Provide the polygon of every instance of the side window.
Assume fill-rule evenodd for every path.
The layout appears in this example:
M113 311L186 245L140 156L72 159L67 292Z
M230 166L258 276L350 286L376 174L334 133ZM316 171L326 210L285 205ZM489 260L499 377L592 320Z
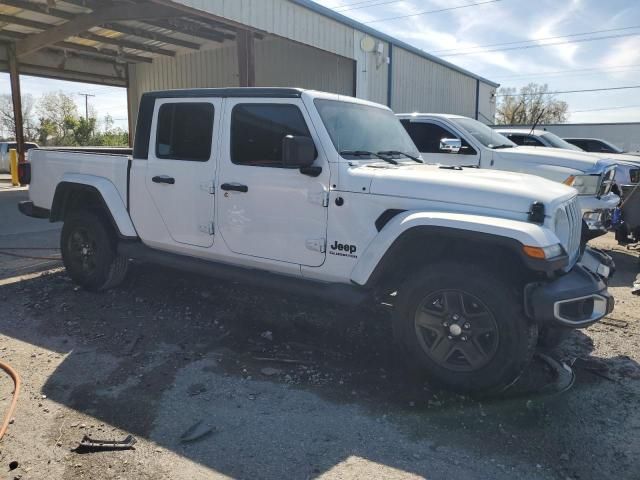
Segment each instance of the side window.
M526 135L509 135L508 138L512 141L518 145L525 146L540 146L544 147L545 146L541 141L534 137Z
M234 164L265 167L283 167L282 152L282 140L287 135L312 137L302 114L297 106L288 104L238 104L233 109L231 119L231 160Z
M436 124L421 122L414 122L404 119L401 122L407 131L421 153L438 153L447 154L440 149L440 140L446 138L459 138L457 135L442 127ZM463 138L462 143L462 148L458 154L475 155L476 152Z
M580 140L570 140L569 142L586 151L590 151L588 149L589 146L586 141Z
M156 139L156 157L163 159L169 159L206 162L210 159L214 116L214 106L209 103L196 103L166 103L160 106L158 115Z
M609 146L601 142L592 140L593 141L589 141L589 151L594 152L611 153L615 153Z

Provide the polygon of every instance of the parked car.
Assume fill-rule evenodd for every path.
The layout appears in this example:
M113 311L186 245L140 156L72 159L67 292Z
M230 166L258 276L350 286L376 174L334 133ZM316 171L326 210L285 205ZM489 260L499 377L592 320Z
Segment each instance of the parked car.
M521 147L481 122L467 117L455 115L414 113L397 115L427 162L455 167L467 167L502 170L532 174L572 186L578 191L578 201L584 218L590 229L589 238L606 233L606 213L617 206L619 198L611 189L615 172L615 162L604 158L600 159L586 152L546 148Z
M143 94L132 156L41 150L32 154L29 198L18 207L27 215L63 222L60 247L67 272L76 283L93 292L113 287L124 279L132 258L208 274L290 294L309 294L332 304L393 304L393 333L403 355L416 367L450 388L462 391L503 389L517 379L531 358L539 335L552 342L566 329L588 327L611 311L614 303L606 284L612 265L609 256L581 244L581 222L575 189L536 176L476 169L459 170L424 164L417 149L391 110L384 106L339 95L293 89L184 89Z
M640 152L628 152L612 143L602 139L592 138L564 138L567 142L576 146L587 152L622 154L626 154L636 156L640 156Z
M9 150L16 149L17 146L15 142L0 142L0 173L9 173L10 169ZM38 144L31 142L25 142L25 153L34 148L38 148Z
M497 128L494 130L505 136L515 143L522 146L534 146L581 151L580 147L569 142L548 131L535 129L505 129ZM606 157L616 162L616 174L614 178L618 186L640 183L640 158L626 154L616 153L610 153L605 155L601 153L592 153L598 158ZM617 188L616 193L619 194L621 188Z

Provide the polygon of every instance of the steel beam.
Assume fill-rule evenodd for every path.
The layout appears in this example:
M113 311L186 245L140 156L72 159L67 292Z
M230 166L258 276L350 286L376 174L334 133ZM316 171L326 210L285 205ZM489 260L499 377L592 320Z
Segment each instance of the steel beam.
M151 18L156 18L175 15L174 11L170 9L164 9L159 5L148 2L136 4L110 5L106 7L97 9L87 14L79 15L74 19L48 29L38 34L31 35L20 42L16 45L16 53L18 57L23 56L70 37L77 35L103 23L112 21Z
M244 30L237 33L237 49L239 72L239 87L255 87L255 58L254 37L252 32Z
M15 44L10 44L7 48L11 90L15 130L15 138L17 146L18 156L18 161L21 163L25 161L24 139L24 135L22 111L21 93L19 73L19 66L17 56L15 49Z

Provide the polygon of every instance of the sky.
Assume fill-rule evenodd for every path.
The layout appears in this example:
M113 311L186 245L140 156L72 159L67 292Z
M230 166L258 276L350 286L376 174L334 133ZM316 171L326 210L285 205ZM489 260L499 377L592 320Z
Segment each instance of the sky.
M502 85L518 88L530 82L548 84L551 91L560 91L640 85L640 0L453 0L316 0L321 4ZM640 122L640 89L563 94L556 97L569 102L570 122ZM31 94L36 98L49 91L62 91L74 97L80 112L84 112L84 98L79 93L94 94L89 100L100 120L108 113L115 119L115 126L127 128L126 89L22 76L22 92ZM0 93L10 92L8 75L0 72ZM449 10L424 14L419 13L442 9ZM485 46L506 43L510 45ZM608 37L600 40L585 39Z

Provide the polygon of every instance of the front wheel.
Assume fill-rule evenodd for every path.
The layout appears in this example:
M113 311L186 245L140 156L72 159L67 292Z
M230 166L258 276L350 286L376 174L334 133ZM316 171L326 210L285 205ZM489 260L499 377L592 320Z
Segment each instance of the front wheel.
M81 211L70 214L64 221L61 236L61 249L64 266L73 281L89 291L100 291L116 286L124 280L128 269L128 259L122 255L118 255L116 249L116 238L112 228L103 217L98 214L87 211Z
M444 262L426 268L409 277L399 289L395 308L394 329L395 338L411 365L446 387L459 392L488 392L502 390L517 380L531 359L534 352L537 338L537 326L526 319L518 291L484 267L471 265L465 266L452 262Z

